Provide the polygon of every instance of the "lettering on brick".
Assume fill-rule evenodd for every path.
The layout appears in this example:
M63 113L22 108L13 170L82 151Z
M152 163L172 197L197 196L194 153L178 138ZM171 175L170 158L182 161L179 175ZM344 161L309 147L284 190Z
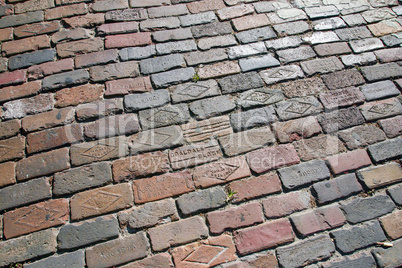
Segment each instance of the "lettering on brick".
M312 108L312 104L304 102L292 102L285 110L286 112L299 114L301 115L305 113L311 106Z
M218 117L207 120L186 124L181 126L184 132L185 139L189 142L195 142L205 140L215 136L223 136L232 133L231 125L227 116L221 116L223 117Z
M81 203L81 206L86 208L89 209L97 211L102 211L117 201L122 197L120 194L112 193L99 190L101 191L99 191L95 193L86 200Z
M96 145L87 150L86 150L80 155L92 157L96 159L100 159L102 158L117 148L118 147L106 144L96 144Z
M107 12L105 16L106 20L111 21L124 21L143 20L147 18L147 17L145 9L127 9L125 10L119 10Z
M152 121L158 123L163 123L168 122L179 116L179 113L176 111L165 109L159 109L155 114L148 117L147 118L148 121Z

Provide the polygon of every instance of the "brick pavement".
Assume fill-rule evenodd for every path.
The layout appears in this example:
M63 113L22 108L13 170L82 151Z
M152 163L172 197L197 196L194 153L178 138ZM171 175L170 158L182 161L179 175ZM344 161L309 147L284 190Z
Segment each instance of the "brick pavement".
M402 2L397 0L279 0L275 1L251 0L0 0L0 267L13 267L17 263L29 267L131 267L135 268L202 267L239 268L286 267L402 267L402 170L401 166L402 146Z

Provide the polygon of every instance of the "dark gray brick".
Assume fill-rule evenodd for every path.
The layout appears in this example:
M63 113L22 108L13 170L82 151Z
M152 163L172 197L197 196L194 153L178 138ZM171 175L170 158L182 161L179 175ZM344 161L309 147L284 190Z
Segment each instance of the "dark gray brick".
M365 83L365 81L362 75L355 69L347 69L349 70L345 70L336 72L329 74L323 75L322 78L324 82L329 89L337 89L358 85Z
M356 149L360 147L364 147L368 145L373 144L386 139L385 133L380 129L375 126L371 125L363 125L340 131L338 135L341 140L346 143L347 148L350 150Z
M0 211L36 202L42 200L46 199L51 198L51 187L47 178L40 178L38 179L30 180L24 183L20 183L0 189Z
M329 236L325 235L320 235L315 237L301 241L285 247L281 247L276 250L279 263L284 267L300 267L324 259L329 258L335 251L335 247L331 240Z
M281 120L286 120L293 119L306 116L313 114L319 113L323 111L323 108L319 101L314 97L310 96L299 98L293 98L286 101L283 101L276 104L276 111L278 115Z
M378 64L378 65L362 67L361 70L366 79L370 81L375 81L398 77L402 75L402 66L401 66L396 63L388 63L386 64Z
M316 118L319 122L325 133L330 133L345 129L351 127L359 125L364 123L365 121L363 117L358 108L354 107L349 108L336 110L328 113L321 114Z
M208 80L204 81L199 81L196 83L187 83L171 87L169 90L171 92L172 102L175 103L193 100L202 99L202 98L216 96L220 94L218 83L214 80Z
M381 39L386 46L390 47L397 46L401 44L402 44L402 37L395 34L390 34L392 35L388 35L381 37Z
M399 157L402 155L402 137L397 137L399 138L391 139L372 145L368 146L368 150L371 156L376 163Z
M182 28L178 29L168 30L154 32L152 35L153 35L153 39L158 42L162 42L179 40L183 40L192 38L192 34L190 29L188 28Z
M312 48L308 46L299 46L301 47L287 49L278 51L277 52L279 59L283 64L298 61L309 59L315 57L316 55Z
M171 54L173 55L162 56L154 58L147 59L140 61L140 67L141 73L145 74L149 74L161 72L169 70L178 67L185 67L185 62L183 56L180 54Z
M250 110L238 113L233 114L229 117L233 128L235 131L239 131L252 128L259 126L267 125L277 120L273 106L267 106L267 107Z
M215 187L190 193L183 195L176 201L181 213L187 215L204 211L220 207L225 205L227 196L225 190L221 187Z
M377 268L376 263L372 255L365 253L357 253L359 254L350 255L352 256L343 257L339 260L335 259L336 260L329 261L323 264L322 268L342 268L346 267L351 268Z
M194 78L195 70L194 68L182 68L180 69L174 70L156 74L151 75L151 79L154 84L157 88L161 88L180 83L181 82L186 82Z
M118 222L116 218L112 216L105 216L73 224L64 225L60 230L58 237L58 247L61 249L68 249L75 248L87 245L93 243L98 242L116 237L118 237L119 233L119 227Z
M353 252L358 249L360 249L376 244L377 242L384 241L387 239L382 229L380 224L377 220L373 220L362 224L362 225L352 227L333 231L331 233L335 240L336 246L342 253L349 253Z
M385 195L377 195L373 197L361 198L359 197L350 201L345 202L341 203L341 208L345 213L347 221L354 224L357 223L377 218L390 212L395 208L395 204L394 204L389 196Z
M402 239L400 239L393 242L393 247L387 248L377 248L373 250L372 251L372 255L373 254L379 266L379 267L383 268L400 267L402 266L402 254L401 256L402 248Z
M23 54L10 57L8 63L9 69L12 70L18 69L46 62L53 61L56 55L56 50L54 49L44 49L46 50L42 50L30 53Z
M259 28L240 32L235 34L236 38L240 41L239 42L243 44L250 43L258 41L271 39L277 37L274 31L269 27L262 27L264 28Z
M111 171L110 164L103 162L90 165L72 169L62 172L56 173L54 176L54 180L53 193L56 195L70 194L75 192L93 187L99 186L103 185L112 181L112 175Z
M191 31L192 33L195 38L207 37L221 35L228 34L232 34L233 30L230 23L228 22L221 22L218 21L210 23L191 27Z
M231 97L227 96L220 96L218 97L210 98L196 101L190 104L190 108L191 112L195 115L197 119L205 119L217 115L232 111L236 108L235 103Z
M42 88L43 90L47 90L56 89L64 87L69 86L80 84L88 82L90 77L88 71L86 70L75 70L77 71L73 71L49 76L43 79L42 84Z
M244 91L249 89L260 88L264 86L264 83L259 75L255 72L251 72L249 73L239 74L226 77L222 79L218 80L218 82L221 88L223 94L226 94L236 92Z
M143 129L148 129L161 127L170 125L187 123L186 122L190 119L190 115L187 104L179 104L175 105L168 105L163 107L145 110L139 112L140 121Z
M127 112L136 111L151 108L162 106L168 103L170 99L170 96L168 90L162 89L161 90L157 90L152 92L139 94L131 94L124 97L124 105Z
M402 206L402 184L401 184L391 187L387 190L388 192L388 193L396 204L400 206L401 204Z
M43 259L44 260L37 261L32 263L24 264L24 267L29 268L33 268L54 267L84 267L85 265L85 255L84 250L77 250L77 251L70 253L66 253L61 255L57 255Z
M372 35L370 31L364 26L360 26L362 27L347 28L339 29L335 30L335 32L338 36L341 39L347 41L355 39L359 39L372 37Z
M400 94L399 90L397 88L393 82L389 80L385 81L382 81L370 84L368 84L361 86L361 89L367 101L375 100L390 97L396 96Z
M2 17L6 15L12 14L13 12L13 6L11 5L5 5L3 2L3 6L0 6L0 17Z
M139 47L134 47L124 48L120 50L119 55L122 61L133 60L148 58L157 54L156 53L155 45L149 45L151 46Z
M16 15L11 15L0 18L0 28L4 28L17 26L22 25L43 21L44 17L44 15L42 11L38 11L34 12L30 12L22 14Z
M347 197L353 194L361 192L363 190L357 179L355 174L348 174L326 181L316 183L312 186L317 198L318 203L322 204L342 198Z

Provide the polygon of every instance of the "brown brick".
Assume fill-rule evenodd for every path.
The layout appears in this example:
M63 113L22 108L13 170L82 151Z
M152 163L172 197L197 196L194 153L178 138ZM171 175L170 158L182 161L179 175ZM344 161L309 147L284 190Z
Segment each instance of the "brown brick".
M55 0L56 5L65 5L77 3L86 2L90 2L90 0Z
M308 138L314 135L322 132L321 128L315 117L310 116L299 119L291 120L284 122L277 122L273 124L273 128L278 139L282 143L292 142L296 140L299 140L304 138Z
M187 4L187 6L190 12L193 13L198 13L213 10L221 9L226 7L223 1L221 0L205 0L201 1L193 2Z
M37 94L41 89L41 82L39 81L35 81L33 82L29 82L21 85L2 88L0 92L0 102L16 99Z
M97 29L97 33L102 35L119 34L125 33L138 32L138 27L139 23L135 21L132 21L128 22L120 22L116 23L104 24L98 27Z
M310 195L308 192L304 192L298 191L271 197L266 198L268 199L263 200L262 204L264 209L264 213L267 218L279 218L293 213L299 211L309 208L310 199Z
M221 62L214 64L210 65L206 65L204 66L199 68L198 73L198 74L201 79L205 79L219 77L228 75L233 74L240 73L240 68L237 62L231 61L227 61L225 62Z
M311 160L311 159L324 157L336 154L342 152L346 151L346 149L342 142L336 137L329 135L322 135L308 139L305 139L295 142L294 145L301 159L305 161Z
M19 38L33 36L37 35L46 34L58 31L61 27L61 25L59 21L53 21L51 22L43 22L25 25L14 28L14 35Z
M7 120L9 121L0 122L0 137L1 139L6 138L17 135L18 134L21 127L21 122L18 120Z
M338 174L349 171L356 170L363 167L371 165L371 161L370 158L367 153L364 149L357 149L359 150L352 151L345 153L329 157L327 160L331 169L334 174Z
M0 164L0 187L3 187L8 185L13 184L16 182L15 175L15 162L8 162Z
M19 70L12 72L0 73L0 86L5 86L9 85L18 84L22 83L26 81L26 71L24 70Z
M122 99L118 99L114 98L116 99L110 99L102 100L86 104L82 104L77 107L76 110L76 115L78 120L83 121L81 120L95 119L121 112L123 109L123 101Z
M17 136L9 139L0 140L0 162L4 162L9 160L20 159L24 157L25 155L25 137L21 136Z
M74 110L71 108L66 108L62 109L57 109L47 112L42 113L35 115L25 117L22 121L22 128L27 132L31 132L41 130L58 126L68 124L74 121Z
M11 55L20 53L25 52L32 51L44 48L49 48L50 46L50 38L46 35L42 35L38 36L30 37L18 40L2 43L2 51L6 53L7 55Z
M111 81L107 81L106 83L106 87L105 96L109 96L124 95L131 93L139 93L148 92L152 90L152 85L149 76L145 77L142 77L122 79Z
M168 253L161 253L146 258L139 261L133 262L123 266L120 267L123 268L140 268L159 267L173 267L173 263L172 263L170 254Z
M246 16L241 18L233 19L232 21L234 26L237 31L241 31L249 29L256 28L268 25L270 24L268 17L264 14L257 14L259 15L254 15Z
M347 43L348 42L340 42L336 43L326 44L321 44L314 47L314 49L319 56L329 56L343 54L351 53L352 52Z
M55 97L56 102L54 106L58 107L75 106L79 104L91 102L101 100L104 92L104 85L98 84L86 84L81 86L69 88L65 88L56 92Z
M223 116L221 117L217 117L206 120L193 122L194 123L189 123L181 126L183 131L184 137L188 143L201 141L215 137L219 137L227 135L233 133L229 120L229 116Z
M4 214L4 234L7 239L37 231L65 224L69 219L69 203L68 199L56 199L24 207L8 212Z
M121 114L123 115L118 115L106 117L99 120L95 122L85 125L85 136L91 139L98 139L108 137L123 135L132 134L140 131L140 127L139 122L136 114Z
M57 50L58 55L63 58L64 57L68 57L75 56L78 54L85 54L91 52L99 51L99 50L103 49L103 41L101 38L97 37L97 38L88 39L75 41L66 43L57 44L56 48Z
M362 180L368 188L372 189L382 187L382 186L398 182L402 180L402 169L398 163L392 162L387 164L383 165L376 166L372 168L368 168L360 171L357 173L360 180Z
M83 16L79 16L70 18L64 18L63 21L68 25L73 28L80 27L91 27L104 23L105 19L105 15L101 13L97 13L99 14L88 14Z
M0 42L11 40L13 37L13 28L7 28L3 29L0 29Z
M74 124L61 127L44 130L39 132L31 133L27 135L27 150L28 154L30 154L46 150L52 149L57 147L74 143L78 142L83 140L83 131L81 125L77 124Z
M159 152L146 153L139 155L129 157L124 159L120 159L113 162L112 171L113 169L113 178L115 182L119 182L124 180L128 180L137 179L137 178L155 174L168 172L169 168L169 161L167 153Z
M278 262L274 254L267 252L265 253L252 255L255 257L253 258L249 258L239 259L238 261L225 265L225 268L239 268L258 267L262 267L260 268L267 267L279 267Z
M69 168L70 164L69 152L68 148L64 148L56 150L40 154L37 154L21 160L17 164L16 170L17 180L22 181L41 176L49 175Z
M385 231L389 237L393 240L397 239L401 237L402 237L402 212L401 210L397 210L391 214L389 214L380 218L380 221Z
M329 110L332 109L340 107L345 107L350 106L354 104L359 104L364 102L365 101L365 97L363 93L358 89L355 87L349 87L347 88L339 89L330 91L325 93L321 93L319 97L321 101L325 108Z
M118 35L106 36L105 41L105 47L108 48L117 48L130 47L146 45L151 44L152 42L150 33L133 33L131 34L126 34Z
M28 78L31 79L39 79L44 77L50 75L67 71L71 71L74 67L74 63L73 59L65 59L53 62L49 62L29 67L27 71L28 73Z
M276 173L269 173L269 174L258 176L260 177L254 177L240 180L232 182L227 186L234 194L231 202L240 202L270 194L281 192L281 183L279 178Z
M402 27L398 21L394 20L385 20L387 21L383 21L376 23L368 25L369 30L376 36L380 36L393 33L400 32L402 29Z
M45 10L51 8L55 6L54 4L54 0L31 0L20 3L19 3L14 6L14 10L15 14L37 11L41 10Z
M194 184L192 178L190 171L186 170L181 172L173 173L166 174L149 178L144 179L140 179L133 181L133 186L135 202L137 204L153 201L189 192L195 190Z
M133 206L133 199L132 190L130 184L126 183L121 183L123 184L112 185L99 188L75 194L71 199L71 216L72 220L78 220L89 217L103 214L127 208Z
M110 63L115 62L117 62L118 54L118 50L106 50L104 51L96 52L83 55L75 57L75 64L76 68L82 68L89 67L94 65Z
M208 239L193 243L173 249L172 254L174 259L175 267L178 268L189 268L199 266L198 264L203 265L199 267L214 267L217 265L235 260L237 259L236 253L236 249L232 241L231 236L227 235L223 235L216 237L212 237Z
M321 76L324 82L329 89L339 89L357 85L363 84L365 81L363 77L358 70L354 69L347 69L349 70L344 70L335 72Z
M46 10L45 13L45 20L51 20L58 19L80 15L86 14L88 11L87 7L85 3L80 3L78 4L68 5Z

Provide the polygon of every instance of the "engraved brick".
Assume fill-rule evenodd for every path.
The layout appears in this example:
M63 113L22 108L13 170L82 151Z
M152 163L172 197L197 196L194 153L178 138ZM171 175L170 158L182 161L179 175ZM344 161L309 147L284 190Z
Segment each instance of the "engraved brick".
M76 115L78 120L97 119L106 116L121 112L123 109L123 103L122 99L118 99L116 98L114 99L108 99L94 102L86 104L80 104L76 109Z
M63 87L76 85L86 83L89 79L89 75L88 71L84 70L74 70L76 71L65 72L67 73L55 74L47 77L42 80L42 89L44 90L48 90L61 88Z
M402 105L397 99L393 98L391 99L386 99L388 100L370 102L363 105L359 107L361 112L367 121L370 121L388 117L401 114L402 112Z
M268 18L265 14L259 14L257 15L253 15L245 16L241 18L237 18L232 20L234 27L237 31L241 31L260 27L265 26L270 24L270 22Z
M231 123L235 131L239 131L263 125L267 125L277 120L273 106L267 106L267 107L250 110L238 113L232 114L230 117Z
M383 43L382 42L379 38L368 38L366 39L353 40L349 42L349 43L352 49L355 53L359 53L369 51L380 48L384 47Z
M380 220L382 226L389 237L394 240L399 238L402 237L402 211L398 210L391 214L381 217Z
M5 101L17 99L23 97L34 95L38 93L40 91L41 87L41 82L37 81L33 81L33 82L24 83L24 84L16 86L11 86L2 88L0 92L0 101L3 102Z
M26 81L26 71L24 70L17 70L17 71L2 73L0 73L0 86L5 86L9 85L20 84Z
M137 77L139 74L139 68L138 63L133 61L125 62L111 64L103 66L94 66L89 69L91 80L96 82L117 79L122 78Z
M370 84L367 84L360 87L364 95L366 100L369 101L390 97L393 97L399 95L399 91L393 82L389 80L385 81L382 81Z
M54 106L58 107L75 106L84 103L100 100L104 92L104 86L99 84L86 84L81 86L69 88L65 88L56 92L55 97L56 102Z
M372 37L372 36L369 30L364 26L360 26L362 27L358 27L339 29L335 30L336 34L340 37L341 40L345 40L346 41L356 39L368 38Z
M328 57L330 58L316 59L312 60L303 62L302 61L301 66L304 72L308 75L312 75L317 73L322 74L337 71L343 69L343 65L340 60L336 57Z
M81 15L88 13L88 9L85 3L77 3L79 4L75 4L69 5L56 7L45 11L45 20L52 20Z
M65 18L64 17L63 22L69 26L74 28L79 27L91 27L104 23L105 19L105 15L103 14L89 14L82 16L78 16L70 18Z
M378 121L381 127L389 138L393 138L401 135L402 133L402 116L398 116L391 118ZM1 129L1 125L0 127Z
M169 105L157 108L145 110L140 111L139 114L141 125L143 129L148 129L161 127L176 124L176 125L188 122L190 118L190 115L186 104L179 104L175 105Z
M316 98L309 96L308 97L298 98L294 98L287 101L280 102L276 104L276 111L278 114L279 118L283 120L287 120L305 116L318 113L324 110L323 108Z
M273 68L269 70L265 70L259 73L261 77L267 85L268 84L274 84L277 82L295 79L304 77L304 74L300 67L296 65L286 65L288 66L283 66L275 68Z
M67 43L61 43L56 45L57 52L58 56L62 58L74 56L78 54L84 54L92 52L95 52L100 50L103 49L103 40L100 38L93 38L91 39L87 39L69 42Z
M22 121L22 128L27 132L31 132L50 128L71 123L74 119L74 112L72 108L65 108L63 109L55 109L51 111L42 113L35 115L24 117Z
M4 214L4 235L7 239L37 231L65 224L69 219L69 203L67 199L57 199L35 204L30 206L19 208Z
M327 91L327 90L320 77L311 77L313 78L308 78L300 80L282 83L269 87L269 89L274 90L282 91L286 96L290 98L314 95Z
M222 114L234 110L236 106L232 98L227 96L220 96L218 97L210 98L196 101L192 102L189 107L191 112L195 115L197 119L205 119L214 116Z
M190 12L193 13L198 13L207 11L220 9L225 7L225 5L222 0L205 0L201 1L193 2L187 4L187 6Z
M125 95L131 93L139 93L148 92L152 90L152 85L149 77L139 77L137 78L131 78L121 79L113 81L107 81L106 83L106 87L105 96Z
M357 149L359 150L352 151L345 153L333 156L327 158L327 161L331 169L334 174L339 174L348 171L356 170L363 167L371 165L371 161L366 151L362 149Z
M161 43L156 44L156 49L157 53L162 55L174 53L185 52L197 50L197 46L194 40L184 40L182 41L177 41L173 42Z
M111 11L107 12L104 16L106 21L136 21L143 20L147 19L147 13L145 9L138 8L134 8L132 9L128 9Z
M402 170L398 164L393 162L387 164L365 169L358 172L357 174L360 180L362 180L367 187L371 189L381 187L385 185L391 184L402 180Z
M202 67L199 68L198 73L199 77L202 79L206 79L224 76L232 74L240 73L240 68L237 62L228 61L224 61L224 62L217 63L212 65L206 65Z
M321 135L308 139L297 141L293 143L301 159L305 161L311 160L311 159L324 157L336 154L342 152L346 151L346 149L342 142L336 137L328 135Z
M11 55L37 50L43 48L49 48L50 46L50 38L46 35L42 35L38 36L30 37L19 40L11 41L3 43L2 44L2 51L6 53L7 55Z
M72 71L74 67L74 63L73 59L64 59L62 60L45 63L38 65L32 66L27 69L27 74L29 79L37 79L42 78L46 76L67 71Z
M19 159L24 157L25 155L25 137L21 136L17 136L9 139L4 139L0 141L0 162L4 162L10 160Z
M362 125L364 126L359 126L345 130L339 132L339 136L342 141L344 141L348 149L355 149L360 147L364 147L368 145L373 144L386 139L384 132L378 128L372 125Z
M168 103L170 98L169 96L169 92L167 90L161 89L163 90L159 90L148 93L140 94L141 95L135 94L133 94L125 96L124 101L125 106L127 111L135 111L162 106Z
M16 182L15 177L15 163L13 162L8 162L0 164L0 173L2 174L0 177L0 187L3 187L8 185L13 184Z
M275 103L284 100L284 96L282 92L281 91L271 90L264 88L258 88L260 89L256 89L250 90L241 94L238 100L238 103L244 108L251 108L251 107L267 105Z
M189 123L181 126L183 131L184 137L188 142L196 142L201 141L215 137L224 136L233 133L230 124L229 119L226 115L221 117L218 117L207 120L194 122L195 123Z
M307 15L305 13L302 9L292 8L281 8L273 12L267 14L267 15L271 23L275 24L287 22L300 20L307 19Z
M51 21L53 22L43 22L31 24L20 26L14 29L14 35L19 38L23 37L27 37L36 35L47 34L58 31L61 27L60 22L56 21Z
M106 36L105 41L105 48L117 48L130 47L146 45L151 44L151 35L148 33L131 33L133 34L128 34L116 35Z
M209 80L205 81L200 81L196 83L188 83L175 86L169 88L169 91L172 92L171 97L173 103L182 102L190 100L194 100L199 99L206 97L214 96L219 95L219 88L217 82L214 80Z
M100 215L106 213L124 209L133 206L133 199L132 190L130 184L126 183L121 183L123 184L112 185L83 192L75 194L71 199L71 216L72 220L78 220L92 216Z
M97 28L97 33L101 35L119 34L126 33L134 32L138 32L138 26L139 26L138 22L133 21L131 22L123 22L113 23L103 24L98 27Z
M336 132L340 130L358 125L363 124L365 121L362 115L356 107L351 107L349 108L341 109L330 112L324 114L320 114L317 118L323 129L325 133L329 133Z

